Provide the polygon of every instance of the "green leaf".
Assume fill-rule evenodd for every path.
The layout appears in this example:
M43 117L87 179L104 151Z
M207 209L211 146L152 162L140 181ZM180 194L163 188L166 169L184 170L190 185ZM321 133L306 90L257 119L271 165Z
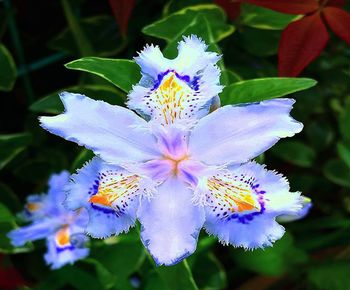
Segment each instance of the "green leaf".
M246 251L242 249L232 249L231 251L234 261L243 268L260 274L272 276L279 276L287 272L291 267L305 263L307 260L306 254L301 250L294 246L293 237L287 232L283 237L283 238L275 242L273 246L262 249L258 249L253 251Z
M217 258L210 252L206 252L196 257L194 263L191 264L191 268L196 282L197 282L199 288L203 290L215 290L226 289L227 285L227 279L225 270L223 266Z
M145 259L146 256L143 245L141 244L139 240L134 241L129 239L129 235L133 232L129 232L125 238L127 239L123 239L123 236L117 238L116 243L112 244L105 245L98 248L93 248L90 257L100 262L106 270L112 274L116 278L119 289L132 289L132 287L129 280L129 276L133 273L138 270L138 269Z
M81 56L86 56L95 55L93 46L92 45L87 37L85 32L78 19L74 14L70 0L61 0L61 1L66 19L74 37L73 38L73 39L76 43L79 49Z
M62 89L58 91L52 93L40 99L31 105L29 109L34 112L43 113L57 114L61 113L64 109L63 105L59 97L59 93L66 91L74 93L78 93L83 94L93 99L102 100L114 105L124 105L125 97L116 89L112 87L105 86L99 85L85 85L83 86L75 86Z
M73 172L78 169L82 167L86 162L90 160L95 156L93 152L84 148L85 149L82 149L78 156L76 158L73 162L71 167L71 171Z
M243 4L241 7L241 11L240 20L242 24L255 28L261 29L274 30L282 30L292 21L300 17L301 16L290 15L282 13L277 12L272 10L261 7L255 5Z
M182 35L186 35L186 31L189 27L194 25L198 16L201 15L205 16L209 23L212 33L211 37L213 42L218 42L234 32L234 27L226 23L226 15L224 11L216 5L208 4L202 4L188 7L170 15L143 28L143 33L152 36L166 40L169 43L175 43L182 39ZM207 39L208 39L208 35L198 35Z
M339 290L350 289L350 281L349 277L350 269L350 261L329 261L322 264L317 264L312 266L308 268L308 279L311 284L321 290Z
M12 254L19 253L27 252L33 249L33 247L31 243L27 243L27 244L21 247L13 247L11 243L9 238L7 236L8 233L16 227L15 221L15 217L6 206L1 203L0 204L0 253Z
M86 57L71 62L66 64L65 66L70 69L78 70L88 72L99 76L105 79L113 84L122 90L127 93L132 89L132 85L136 84L140 79L140 68L134 61L122 59L113 59L93 57Z
M350 121L350 105L349 105L345 107L339 118L339 126L340 132L344 140L349 141L350 141L350 125L349 127Z
M119 34L117 26L115 20L112 16L106 15L99 15L78 20L82 29L83 29L95 50L95 56L109 56L117 54L119 48L115 45L120 43L124 45ZM61 52L63 51L72 55L80 56L79 48L74 38L74 35L71 29L68 27L61 32L49 43L49 47Z
M255 56L262 57L266 57L276 55L278 51L278 47L280 38L280 31L262 30L247 27L243 27L240 31L239 37L240 43L245 50Z
M274 146L271 150L272 153L283 160L301 167L311 167L315 161L316 155L315 151L307 145L298 141L283 141Z
M16 78L17 76L17 72L15 63L10 53L5 46L0 43L0 91L11 91L15 83Z
M166 286L170 290L184 290L182 289L191 290L198 290L189 267L186 260L183 261L175 265L170 267L162 266L156 269L160 277L163 281Z
M90 264L91 264L95 267L97 275L99 279L99 280L103 286L103 289L110 289L116 285L117 284L117 280L115 276L108 271L100 262L96 260L91 258L88 258L83 260L83 262Z
M315 86L317 82L314 80L306 78L262 78L258 79L254 79L235 83L224 88L224 89L220 96L221 100L224 105L231 104L247 103L252 102L257 102L261 101L280 97Z
M341 186L344 186L350 188L350 170L346 163L341 160L335 159L330 159L325 165L323 169L324 175L331 181Z
M145 34L157 37L167 41L167 45L163 51L166 56L170 58L173 58L177 56L177 49L178 43L182 38L183 36L196 35L202 38L209 46L209 50L221 54L221 50L216 43L230 35L234 32L234 27L226 23L226 14L222 9L210 4L202 4L204 5L199 5L188 7L172 14L150 25L146 26L143 30ZM221 70L224 71L225 69L222 59L218 64ZM222 80L224 85L228 84L225 74Z
M309 124L305 128L309 143L312 145L315 150L320 151L325 149L329 146L330 146L334 138L334 130L330 125L330 120L319 120Z
M16 133L18 134L0 135L0 169L1 169L5 166L12 160L21 152L31 143L32 138L31 134L27 133Z
M21 209L21 205L19 200L17 196L12 190L10 187L3 183L0 183L0 202L4 204L7 207L13 212L16 212L20 210Z
M338 154L342 160L343 161L344 161L349 168L350 171L350 146L344 143L339 143L338 142L337 147Z
M102 289L102 285L93 274L88 272L81 269L76 266L71 266L69 265L55 271L50 272L43 280L38 286L32 288L30 289L37 290L44 290L51 289L49 290L62 289L71 289L71 287L78 290L91 290Z
M13 222L15 218L14 217L10 211L7 207L0 203L0 223L9 222Z

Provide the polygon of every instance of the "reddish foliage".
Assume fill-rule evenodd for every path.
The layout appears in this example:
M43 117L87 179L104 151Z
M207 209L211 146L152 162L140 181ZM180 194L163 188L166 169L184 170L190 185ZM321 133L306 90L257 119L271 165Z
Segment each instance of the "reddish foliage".
M315 13L305 17L288 25L288 27L283 31L279 47L279 76L296 76L309 64L317 57L318 57L324 48L329 38L329 35L319 13Z
M118 24L121 33L124 37L126 35L128 26L129 19L131 15L133 9L135 5L136 0L108 0L114 16Z
M228 0L215 0L214 2L225 10L230 20L234 20L235 19L239 16L240 12L241 1L237 0L238 1Z
M305 14L313 12L317 10L319 6L316 0L246 0L242 1L244 2L271 9L280 12L290 14Z
M329 6L342 7L346 5L346 1L344 0L330 0L327 2L327 6Z
M323 10L323 14L325 19L327 23L334 33L338 35L339 37L350 45L350 14L338 8L332 7L328 7Z
M9 267L5 268L2 261L3 259L3 255L0 255L0 289L9 290L17 289L18 287L23 286L27 284L18 271L14 268L13 267Z
M239 2L243 2L271 9L280 12L288 14L304 14L303 18L297 21L290 23L283 32L279 45L279 51L278 55L279 61L279 76L296 76L301 73L304 68L320 55L326 44L329 38L325 22L333 32L350 45L350 14L343 10L338 9L346 4L346 0L330 0L328 1L306 0L237 0L232 2L232 0L215 0L216 3L225 9L231 19L231 14L235 18L239 12Z

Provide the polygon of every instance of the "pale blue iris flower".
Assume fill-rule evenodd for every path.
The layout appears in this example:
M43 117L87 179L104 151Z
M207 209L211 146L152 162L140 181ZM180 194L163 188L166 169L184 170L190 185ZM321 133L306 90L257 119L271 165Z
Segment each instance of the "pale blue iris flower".
M222 88L219 84L220 72L216 64L220 57L216 53L208 52L206 44L194 35L179 42L178 57L171 60L164 58L158 46L147 46L135 59L141 68L142 76L140 83L133 87L127 103L129 109L94 100L79 94L65 92L60 95L66 111L56 117L40 117L41 126L52 133L91 149L98 156L88 163L73 176L66 202L68 209L86 208L90 217L86 230L91 236L101 238L128 231L138 218L141 224L141 239L158 265L171 265L180 261L195 251L199 233L202 227L210 234L217 236L222 243L251 249L269 246L284 234L284 228L275 221L276 217L282 215L297 215L303 206L300 194L290 192L287 180L277 173L268 170L251 160L271 147L281 138L290 137L301 131L303 126L289 115L294 103L293 99L277 99L250 104L224 106L209 114L210 106L215 103Z
M52 175L49 181L49 190L47 194L35 195L30 195L27 199L27 203L24 210L20 215L24 220L32 222L31 224L11 231L8 236L14 246L22 246L27 242L42 239L46 239L47 243L47 252L44 256L46 263L50 265L52 269L57 269L69 263L71 264L80 259L85 258L89 253L89 249L84 246L88 239L84 233L88 220L88 214L84 209L74 212L68 210L63 207L63 202L65 198L65 193L64 189L69 181L69 172L64 171L59 174Z

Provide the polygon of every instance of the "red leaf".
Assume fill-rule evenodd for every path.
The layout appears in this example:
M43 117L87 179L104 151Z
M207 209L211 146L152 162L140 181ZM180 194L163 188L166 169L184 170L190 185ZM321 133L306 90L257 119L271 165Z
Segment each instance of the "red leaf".
M339 37L350 45L350 14L345 11L338 8L332 7L326 7L323 11L323 15L332 31L338 35Z
M114 16L119 27L121 33L124 37L126 35L128 26L129 19L131 15L133 9L135 5L135 0L108 0Z
M271 9L280 12L288 14L305 14L316 11L317 10L319 6L317 1L315 0L243 0L243 2L244 2Z
M342 7L346 5L346 1L344 0L329 0L326 5L327 6L329 6Z
M223 8L228 16L230 20L232 20L236 19L239 15L241 11L240 7L241 5L241 1L237 0L238 1L228 0L215 0L214 2L219 6Z
M309 64L320 55L326 44L329 38L326 26L323 22L319 13L316 13L309 16L306 16L299 20L291 23L287 27L282 33L281 39L279 45L279 50L278 54L279 60L279 76L289 76L291 77L296 76Z

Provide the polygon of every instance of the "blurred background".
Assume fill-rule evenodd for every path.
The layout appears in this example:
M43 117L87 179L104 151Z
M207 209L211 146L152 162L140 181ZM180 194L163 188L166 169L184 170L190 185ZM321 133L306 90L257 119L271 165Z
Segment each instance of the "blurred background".
M234 289L350 289L350 25L350 20L339 12L334 16L343 28L337 29L325 12L318 17L324 24L304 25L300 21L317 14L295 12L282 1L219 1L181 0L165 1L157 0L45 1L1 0L0 5L0 181L0 289L145 289L149 290ZM308 217L295 222L283 224L287 230L286 235L271 248L247 252L220 244L202 232L197 252L187 259L188 267L181 264L168 268L156 268L147 256L136 231L105 241L95 240L91 242L90 258L51 272L42 260L46 244L40 241L17 249L11 246L5 234L19 224L16 215L22 208L28 194L45 192L48 176L67 168L72 172L93 156L91 152L46 132L39 127L37 117L43 114L56 114L63 111L57 93L64 90L83 93L96 99L103 99L115 104L123 104L126 98L125 93L103 78L77 70L68 69L63 65L78 58L90 56L131 59L148 43L159 44L170 58L176 56L174 45L182 36L196 33L210 44L210 49L223 54L222 69L222 83L227 86L250 79L283 76L311 78L319 82L313 88L290 95L297 100L292 115L304 124L304 130L294 138L281 141L258 159L272 169L276 169L290 180L292 190L301 192L312 199L313 206ZM350 4L345 1L318 1L319 11L328 5L343 11L350 12ZM231 103L229 93L221 96L223 104ZM289 26L299 21L299 26ZM326 41L327 30L330 38Z

